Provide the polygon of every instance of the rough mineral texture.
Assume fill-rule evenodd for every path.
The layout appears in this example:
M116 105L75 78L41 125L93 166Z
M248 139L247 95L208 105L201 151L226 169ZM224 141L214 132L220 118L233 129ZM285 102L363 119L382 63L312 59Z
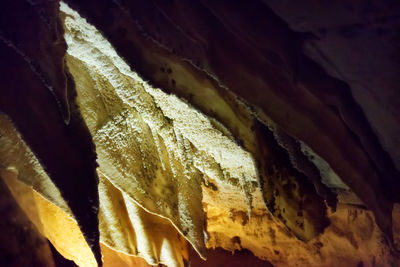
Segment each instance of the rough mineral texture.
M40 166L37 160L21 139L8 119L3 114L0 118L1 131L2 157L2 163L13 162L1 169L0 175L4 180L19 204L42 234L49 239L57 250L65 257L74 261L80 266L97 266L96 261L79 228L77 223L68 207L55 186ZM122 252L128 255L140 256L152 265L161 262L169 266L183 266L183 260L187 258L187 249L185 241L172 226L169 222L155 215L149 214L115 187L100 173L99 193L100 199L99 222L100 240L103 246L103 261L108 261L108 258L114 257L118 258L118 252ZM21 161L22 165L14 164ZM10 155L7 151L13 152Z
M81 266L247 266L400 266L400 201L398 97L398 37L400 6L389 0L373 3L368 0L358 0L354 3L307 1L296 3L269 0L239 1L180 0L162 1L67 0L63 2L46 0L8 0L0 3L0 140L0 211L8 216L0 230L1 264L58 265L57 253ZM26 244L18 244L22 232L27 238ZM28 253L27 257L19 259L17 253ZM12 229L16 237L10 236L6 229ZM12 246L5 246L9 235Z

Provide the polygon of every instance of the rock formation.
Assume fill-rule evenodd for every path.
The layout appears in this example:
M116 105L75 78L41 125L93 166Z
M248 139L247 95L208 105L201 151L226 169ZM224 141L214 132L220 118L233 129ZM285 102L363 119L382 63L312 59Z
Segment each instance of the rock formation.
M398 77L398 38L400 6L386 0L379 4L361 0L358 6L337 1L331 4L308 1L302 4L279 1L130 1L94 0L40 1L6 0L0 13L0 172L4 213L15 214L15 226L27 225L29 242L19 244L21 253L31 253L25 261L17 260L15 249L4 264L28 264L56 265L57 253L80 266L144 266L160 264L170 266L395 266L400 265L400 161L398 156L400 124ZM327 9L336 10L338 18L330 18ZM40 247L33 247L32 241L39 239Z

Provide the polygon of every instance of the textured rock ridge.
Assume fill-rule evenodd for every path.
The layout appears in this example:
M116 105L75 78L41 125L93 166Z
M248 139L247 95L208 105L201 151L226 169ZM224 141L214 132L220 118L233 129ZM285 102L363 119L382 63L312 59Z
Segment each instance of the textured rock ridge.
M286 1L181 1L121 1L103 0L31 1L18 0L2 2L0 16L0 98L0 176L10 193L0 199L16 219L16 228L27 224L31 240L50 241L54 256L58 252L80 266L146 266L160 264L170 266L228 265L283 266L395 266L399 264L400 223L399 180L396 133L400 124L396 124L395 48L398 8L389 0L375 5L366 0L358 0L359 6L339 2L291 4ZM27 260L58 264L56 257L52 262L48 246L40 245ZM18 215L22 211L9 203L11 194L30 220ZM327 7L337 11L338 20L328 19ZM303 17L302 12L311 5L310 16ZM373 47L388 49L373 55ZM374 57L378 58L374 67L368 68ZM373 75L381 63L382 73Z

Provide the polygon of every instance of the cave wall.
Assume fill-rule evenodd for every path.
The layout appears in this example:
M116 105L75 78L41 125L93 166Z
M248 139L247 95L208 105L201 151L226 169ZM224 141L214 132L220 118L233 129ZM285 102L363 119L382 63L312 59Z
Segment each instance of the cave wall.
M233 4L228 1L83 1L67 0L67 4L100 31L116 52L132 71L136 73L152 88L180 97L192 108L201 112L215 129L253 156L259 177L249 185L225 184L211 175L205 179L196 179L196 197L186 203L195 203L204 210L198 213L192 204L186 206L190 219L204 220L207 237L203 241L200 234L190 237L192 228L183 229L171 216L151 207L136 193L129 196L146 210L171 219L178 232L192 244L205 242L207 248L221 247L231 251L249 249L258 257L275 265L300 264L327 265L343 261L350 265L397 262L395 248L398 238L396 206L400 195L398 142L399 122L397 73L398 5L385 0L378 4L365 1L349 4L340 2L295 4L282 1L238 1ZM102 94L100 81L107 80L118 93L115 77L107 68L115 65L114 60L99 66L100 71L90 71L91 56L101 63L104 46L77 46L77 52L68 52L64 37L81 29L64 27L72 14L60 13L58 1L4 1L0 20L1 86L0 111L10 119L15 131L2 131L2 141L7 140L9 132L17 131L32 152L32 156L59 191L68 208L67 214L73 218L93 252L97 263L101 263L99 219L98 169L106 172L127 159L105 155L110 143L96 137L92 116L104 116L97 107L91 109L89 87L96 94ZM19 166L21 174L26 166L13 164L27 160L26 156L6 147L4 142L2 168ZM224 202L224 195L249 194L253 187L260 192L256 204L245 198ZM68 49L82 41L93 42L90 35L71 38ZM193 245L202 257L206 258L205 245ZM118 81L128 88L136 86L134 82L124 83L128 74ZM178 119L164 110L168 125ZM299 252L281 249L288 243ZM147 110L131 104L141 114L146 114ZM126 184L114 180L120 191ZM140 92L127 89L123 96ZM239 209L233 201L249 207ZM114 118L112 112L105 117Z

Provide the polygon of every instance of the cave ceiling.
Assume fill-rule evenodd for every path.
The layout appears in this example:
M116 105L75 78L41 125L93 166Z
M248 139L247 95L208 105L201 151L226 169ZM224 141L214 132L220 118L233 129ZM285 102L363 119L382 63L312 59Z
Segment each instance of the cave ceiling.
M309 0L301 2L265 0L261 1L158 1L66 0L62 2L45 0L5 0L0 3L0 169L2 197L1 212L18 218L18 227L29 229L32 262L46 262L46 266L58 266L50 254L59 254L81 266L144 266L160 264L171 266L334 266L396 266L400 264L400 99L399 76L400 5L394 1L375 2L366 0L321 2ZM32 239L42 244L35 248Z

